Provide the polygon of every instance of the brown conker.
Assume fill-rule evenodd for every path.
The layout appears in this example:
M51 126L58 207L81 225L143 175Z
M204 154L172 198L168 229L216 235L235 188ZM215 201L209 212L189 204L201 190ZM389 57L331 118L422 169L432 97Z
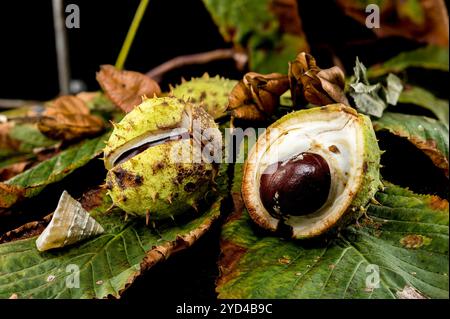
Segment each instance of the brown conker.
M284 162L276 162L270 165L266 168L261 176L260 185L260 194L263 205L271 215L277 217L289 215L298 216L310 214L316 211L325 204L328 197L331 185L331 176L329 167L326 161L321 155L305 152L299 154Z

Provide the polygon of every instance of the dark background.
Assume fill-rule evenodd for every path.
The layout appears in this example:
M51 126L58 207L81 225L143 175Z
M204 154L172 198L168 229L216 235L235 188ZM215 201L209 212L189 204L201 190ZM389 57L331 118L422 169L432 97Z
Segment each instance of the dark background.
M0 98L48 100L58 94L57 72L51 1L47 0L29 1L1 1L0 9ZM181 55L206 51L231 46L224 42L201 0L151 0L136 37L125 66L127 69L145 72L171 58ZM348 72L350 73L356 54L368 65L385 60L399 52L416 47L418 44L400 38L377 40L371 31L350 18L343 15L333 1L318 0L312 1L300 0L299 5L303 26L314 55L318 58L322 67L331 66L331 52L339 56ZM114 64L138 4L139 0L71 0L64 4L76 3L80 8L80 29L67 29L70 54L70 63L73 79L80 79L87 84L87 90L98 90L95 74L101 64ZM163 84L178 82L181 75L196 76L206 71L236 78L241 77L229 60L201 67L187 68L167 74Z
M33 1L1 1L0 6L0 98L46 100L54 98L58 93L56 59L51 4L50 0ZM200 0L151 0L125 65L126 69L144 72L176 56L230 47L223 39ZM344 16L332 1L300 0L299 4L302 23L313 53L323 68L331 67L333 54L340 58L347 73L351 73L355 57L359 57L367 65L383 61L403 51L416 48L419 44L399 38L377 39L372 32L350 18ZM72 78L82 80L89 90L98 90L95 74L101 64L114 64L138 4L138 0L113 1L109 0L75 0L65 2L78 4L80 8L81 29L68 29L68 37ZM219 247L220 221L191 248L172 257L167 261L156 266L137 280L133 286L124 293L124 299L155 299L159 300L180 299L215 299L214 282L218 274L216 263L220 252ZM384 176L397 183L410 186L413 190L448 195L448 181L430 165L428 158L418 155L415 149L397 141L382 144L387 149L391 144L392 152L385 154L384 161L389 164L385 169ZM170 83L180 82L180 77L200 76L206 71L237 79L243 74L236 70L232 61L221 61L202 66L187 67L168 73L163 79L163 89ZM60 192L49 190L39 200L48 199L47 205L53 206L53 198ZM413 161L400 160L395 152L410 152ZM436 83L435 88L442 97L448 98L444 84ZM76 188L79 180L76 176L68 180ZM430 81L421 75L416 78L418 83ZM96 164L95 170L104 169Z

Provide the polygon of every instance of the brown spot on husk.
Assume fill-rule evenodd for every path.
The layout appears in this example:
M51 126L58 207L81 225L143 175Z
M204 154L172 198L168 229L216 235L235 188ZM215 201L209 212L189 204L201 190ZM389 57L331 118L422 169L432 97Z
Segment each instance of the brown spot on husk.
M140 186L143 184L143 178L142 176L133 174L121 168L117 168L119 169L113 171L117 183L120 188L123 189Z
M156 162L156 163L152 165L152 168L153 172L158 172L160 170L164 169L165 165L165 163L163 162Z
M336 145L330 145L328 149L330 150L328 151L334 152L332 153L339 154L340 152L340 151Z
M363 164L363 168L362 166L363 173L367 173L368 169L368 164L369 163L365 162Z
M189 193L193 192L196 188L196 185L194 183L190 182L188 183L184 186L184 190Z

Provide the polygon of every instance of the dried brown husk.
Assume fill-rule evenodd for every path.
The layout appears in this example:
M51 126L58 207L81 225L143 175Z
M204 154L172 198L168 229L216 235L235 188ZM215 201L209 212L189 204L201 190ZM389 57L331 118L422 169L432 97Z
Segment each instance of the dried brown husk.
M308 103L321 106L322 105L337 103L349 104L344 92L345 86L345 76L342 70L337 66L327 69L321 69L317 66L316 61L312 55L302 52L297 56L295 60L289 63L289 79L292 99L294 104L297 108Z
M289 80L287 76L277 73L273 73L265 75L252 72L248 72L243 78L234 88L229 97L229 111L230 109L234 118L249 120L265 120L274 113L279 103L280 96L289 89Z

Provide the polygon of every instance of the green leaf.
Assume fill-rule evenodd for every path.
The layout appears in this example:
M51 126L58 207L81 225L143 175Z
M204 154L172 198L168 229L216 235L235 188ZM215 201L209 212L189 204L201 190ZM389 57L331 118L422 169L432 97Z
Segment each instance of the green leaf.
M405 138L426 154L432 160L435 165L444 171L448 177L449 163L449 131L448 126L439 121L423 116L410 115L386 112L382 118L373 122L375 131L387 131L397 136Z
M449 52L448 47L443 47L431 45L415 50L401 53L393 58L381 64L375 65L368 69L368 78L378 77L390 73L397 73L412 67L443 71L449 71Z
M352 225L343 230L338 237L325 242L313 242L285 240L259 230L252 222L246 210L236 210L224 227L222 235L222 257L219 263L221 275L217 283L219 298L401 298L409 297L425 298L448 298L448 269L449 265L448 246L448 202L433 196L417 195L405 189L393 185L389 185L375 196L380 205L371 204L368 208L367 217L359 221L359 225Z
M300 37L297 35L285 34L273 44L269 48L261 47L257 41L250 43L250 53L249 57L250 61L250 69L262 74L269 74L275 72L286 74L288 69L288 65L287 62L293 59L293 57L297 56L299 52L305 51L308 46L305 38Z
M447 100L443 100L436 97L430 92L420 87L414 86L408 86L401 94L399 98L399 103L412 104L420 106L434 113L437 118L448 126L449 124L449 103Z
M20 142L20 152L32 152L36 148L45 148L53 146L57 144L58 142L47 137L41 133L35 124L17 124L11 129L10 133L10 137Z
M226 41L233 42L236 47L248 49L250 69L254 72L265 73L279 72L285 74L288 68L288 62L301 51L308 51L308 45L302 30L296 1L292 0L284 1L280 4L272 0L237 0L233 1L213 0L202 0Z
M111 296L118 298L125 289L133 282L135 278L158 262L168 258L171 253L188 247L209 228L212 223L220 214L220 197L206 212L182 225L172 221L159 225L156 230L145 226L145 221L136 219L125 222L123 214L116 209L109 213L104 213L106 205L102 203L102 209L92 214L97 221L104 227L105 233L88 241L83 242L57 250L40 253L36 248L35 243L36 237L12 242L0 245L0 298L8 298L13 295L22 298L46 299L51 298L104 298ZM76 278L80 278L77 286Z
M25 198L29 198L37 195L47 186L61 180L70 174L75 170L83 166L103 152L104 142L108 137L109 133L97 138L85 141L73 146L53 157L39 164L3 183L0 183L0 208L9 208L20 200Z
M2 131L0 134L0 150L0 160L5 160L12 156L25 155L34 155L33 150L41 148L48 148L57 145L59 142L48 138L41 133L35 124L27 123L22 123L11 120L5 123Z

